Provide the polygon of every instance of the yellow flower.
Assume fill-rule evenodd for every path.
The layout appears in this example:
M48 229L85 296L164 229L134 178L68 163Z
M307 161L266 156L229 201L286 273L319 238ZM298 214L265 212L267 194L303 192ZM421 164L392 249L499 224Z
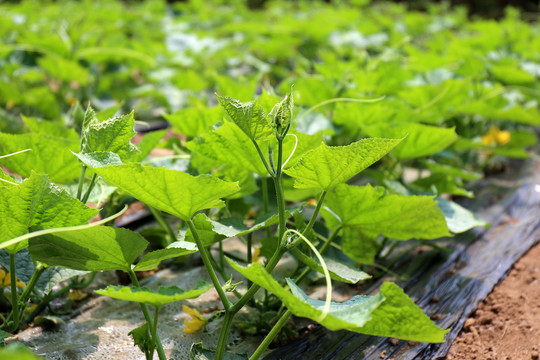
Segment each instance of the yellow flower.
M189 334L198 332L206 326L207 321L196 309L183 305L183 311L188 314L193 318L190 320L184 320L184 324L185 326L183 330L184 333L189 333Z
M317 203L317 201L313 198L312 198L308 201L308 205L312 207L315 207Z
M0 286L2 287L6 287L11 286L11 277L10 273L6 273L4 270L0 269ZM24 283L17 278L16 279L16 286L19 287L24 287L26 286L25 283Z
M496 145L503 145L507 144L510 140L511 136L510 132L506 130L501 131L498 127L492 126L486 134L482 136L482 143L487 146Z
M260 248L255 247L253 248L252 261L253 263L258 262L263 259L260 256Z

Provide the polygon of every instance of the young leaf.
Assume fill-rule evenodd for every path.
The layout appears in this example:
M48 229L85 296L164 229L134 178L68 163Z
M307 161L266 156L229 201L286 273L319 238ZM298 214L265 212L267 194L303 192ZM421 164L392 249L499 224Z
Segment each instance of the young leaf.
M133 270L136 271L146 271L155 269L159 266L160 262L166 259L183 256L198 251L196 245L193 243L181 241L176 241L168 246L164 249L155 250L144 255L142 259L136 265Z
M175 286L161 287L155 292L145 287L140 288L136 288L125 286L109 286L104 289L96 290L95 292L101 295L108 296L117 299L149 304L155 307L160 307L169 303L182 300L196 298L210 289L212 285L204 281L199 281L194 289L184 290Z
M76 231L51 234L30 240L29 251L33 261L39 261L50 266L59 266L77 270L97 271L112 270L120 270L127 271L131 269L131 265L135 260L146 248L148 243L142 236L135 232L122 228L99 226Z
M115 152L120 158L124 160L129 158L138 152L137 147L130 142L131 138L135 137L133 112L128 115L117 116L104 121L100 121L91 107L89 107L86 112L81 137L81 153L104 152Z
M196 343L192 345L190 352L190 360L215 360L215 350L205 349L201 343ZM248 356L244 354L237 354L225 351L223 356L223 360L247 360Z
M340 303L332 302L328 314L320 320L325 305L324 301L309 298L291 279L286 279L291 292L282 287L264 268L261 264L255 263L243 268L231 260L227 259L231 266L241 274L253 282L268 290L280 299L283 303L294 315L315 320L319 319L322 325L333 331L342 329L370 335L394 337L405 340L428 342L442 342L448 330L442 330L435 325L398 286L390 282L382 284L380 293L374 296L356 296L346 302Z
M151 338L149 332L148 325L146 322L141 326L134 329L127 334L132 336L135 345L139 347L139 348L145 355L146 359L152 358L155 349L155 345Z
M74 141L49 136L49 135L36 133L15 135L0 133L0 156L13 153L25 149L32 149L32 150L13 156L0 159L0 164L12 171L24 177L29 177L32 171L43 174L48 174L52 181L59 183L67 183L79 177L80 173L80 164L73 156L70 150L74 151L78 151L79 147L79 143Z
M332 147L322 144L317 148L308 152L295 164L284 172L296 179L294 186L299 189L310 188L320 188L324 190L328 190L341 183L345 182L380 159L402 141L402 139L389 139L367 138L346 146L338 146Z
M132 196L155 208L179 217L187 222L198 210L222 206L223 204L220 198L228 196L237 192L239 188L236 182L226 182L209 175L202 175L195 177L186 173L167 169L163 167L158 168L135 163L108 166L108 162L103 161L102 153L95 157L90 154L78 157L109 183L120 188Z
M234 123L247 135L250 140L259 140L268 138L272 133L272 126L269 124L262 106L254 102L243 103L235 99L217 94L216 95L221 105Z
M293 116L294 103L292 90L291 88L291 92L281 101L274 106L270 112L269 116L272 120L272 127L275 129L277 137L282 138L285 136L291 125Z

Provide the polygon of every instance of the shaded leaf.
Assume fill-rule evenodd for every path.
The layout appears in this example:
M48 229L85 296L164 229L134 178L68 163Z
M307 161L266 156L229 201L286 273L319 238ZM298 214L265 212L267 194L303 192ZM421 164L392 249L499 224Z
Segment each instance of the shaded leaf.
M198 251L196 245L192 243L188 242L180 241L176 241L168 246L164 249L155 250L144 255L134 268L133 271L146 271L155 269L159 266L160 262L166 259L183 256Z
M29 251L33 261L39 261L50 266L59 266L77 270L97 271L110 270L120 270L127 271L131 269L131 265L135 260L146 248L148 243L142 236L135 232L122 228L99 226L76 231L59 233L55 235L51 234L29 240Z
M175 286L161 287L155 292L147 288L148 287L137 288L125 286L109 286L104 289L96 290L95 292L101 295L108 296L113 298L122 300L149 304L155 307L160 307L169 303L182 300L196 298L213 287L212 285L204 281L199 281L194 289L184 290Z

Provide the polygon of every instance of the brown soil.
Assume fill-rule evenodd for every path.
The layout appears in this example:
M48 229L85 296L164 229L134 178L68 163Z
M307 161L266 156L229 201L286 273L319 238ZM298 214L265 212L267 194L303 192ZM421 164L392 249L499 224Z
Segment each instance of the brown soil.
M464 328L451 347L446 360L489 360L540 360L540 244L535 246L516 263L508 275L479 306L476 312L465 323Z

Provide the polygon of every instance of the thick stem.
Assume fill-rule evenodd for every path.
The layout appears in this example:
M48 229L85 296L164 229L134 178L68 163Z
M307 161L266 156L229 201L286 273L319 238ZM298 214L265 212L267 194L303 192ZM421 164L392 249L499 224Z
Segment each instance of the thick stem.
M31 278L27 285L26 286L19 299L19 302L25 304L31 292L35 286L40 277L46 269L45 265L39 264L35 267L35 268Z
M156 348L160 360L167 360L166 356L163 349L157 330L152 336L152 340ZM151 316L147 305L143 303L140 303L141 308L149 328L152 329L156 326ZM134 271L130 269L128 272L129 275L134 287L139 288L140 285Z
M257 360L261 356L271 343L278 334L281 329L292 315L291 311L287 310L273 327L249 359L250 360Z
M81 200L82 202L82 193L87 166L83 164L81 168L81 172L78 185L77 195L77 199Z
M167 242L167 246L168 245L173 242L176 241L176 235L174 231L170 225L164 218L161 212L161 211L158 210L148 205L146 205L146 206L156 220L169 236L171 240Z
M213 284L216 289L225 309L228 310L231 306L231 305L217 277L211 262L210 256L207 251L200 239L199 235L195 226L191 219L189 219L188 224L200 253L202 259L204 264Z
M95 172L94 175L93 175L89 186L81 202L85 204L88 200L89 197L95 185L97 177L97 175Z
M19 324L19 308L17 288L16 282L15 259L15 254L10 253L10 264L11 288L12 306L13 322L10 328L14 331L16 330Z
M226 310L222 325L220 332L218 341L215 354L215 360L222 360L226 347L229 333L233 323L233 318L235 314L232 311Z

